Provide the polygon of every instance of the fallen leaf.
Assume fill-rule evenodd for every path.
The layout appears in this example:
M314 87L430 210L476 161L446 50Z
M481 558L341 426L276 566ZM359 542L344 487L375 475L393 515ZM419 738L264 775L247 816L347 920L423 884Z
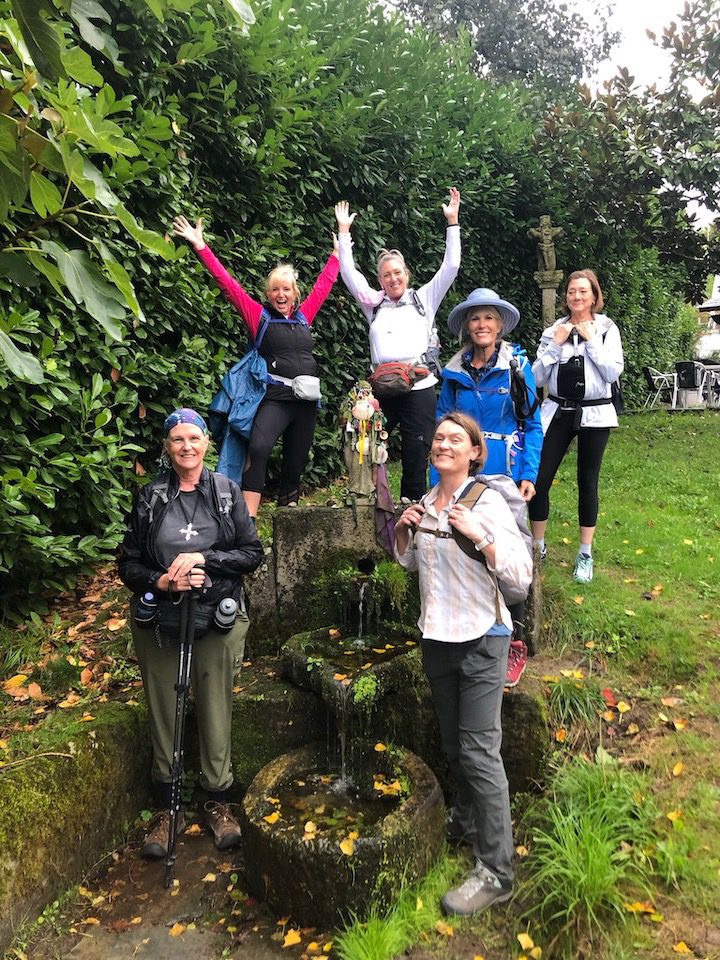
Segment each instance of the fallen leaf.
M422 898L418 896L416 900L416 911L420 911L423 910L424 906Z
M137 925L141 924L143 919L142 916L136 916L131 919L130 924L133 925Z
M681 762L677 762L674 766L672 770L672 777L679 777L682 773L684 769L684 764Z
M671 811L666 814L667 819L674 823L678 821L682 818L682 812L679 808Z
M616 718L615 713L611 710L607 710L601 713L601 717L609 723L614 722Z
M28 677L29 676L22 674L17 674L7 680L3 683L3 687L6 691L15 687L23 686Z
M39 684L35 682L33 682L28 685L27 690L28 695L33 699L38 699L42 697L42 690Z
M263 819L270 824L274 824L280 818L280 814L277 810L272 813L265 816Z
M584 603L584 596L580 595L578 595L573 598L576 605L581 605Z
M345 680L348 679L347 675L345 674L339 673L335 673L333 677L333 680L340 682Z
M331 639L339 639L341 635L341 630L334 628L330 628L328 631L328 637Z
M626 732L626 734L630 736L634 735L638 733L640 728L639 728L638 724L633 722L628 725Z
M346 856L352 856L354 851L354 840L348 837L338 843L342 852Z
M693 952L684 941L681 940L673 946L673 951L678 954L689 955L693 953Z
M684 538L683 540L683 544L686 545L693 545L694 541L692 539Z
M567 737L567 731L563 728L559 728L555 733L555 740L561 743L565 742Z
M530 950L534 946L534 942L532 938L526 933L521 933L517 935L517 939L520 945L521 949L526 950Z
M529 851L527 847L523 845L520 845L515 848L516 855L521 858L528 857Z
M206 883L204 882L210 883L215 882L217 878L216 874L212 873L213 872L209 872L202 878L201 882Z
M301 942L301 938L300 934L298 930L292 927L286 934L283 943L283 949L297 944Z
M80 675L80 682L83 686L87 686L93 681L94 677L92 670L86 667L87 668L83 669Z
M595 642L593 641L586 641L584 645L586 649L594 650L595 646Z
M72 690L65 699L58 704L59 707L63 709L67 709L72 707L76 705L80 702L81 697Z
M200 835L203 831L199 823L195 823L186 828L185 835L194 836Z
M604 688L602 691L602 695L605 702L607 706L612 707L616 706L617 702L613 692L610 688Z
M100 925L100 920L95 917L86 917L82 922L86 925L92 925L90 926Z
M569 545L570 543L571 542L569 538L565 537L564 536L561 540L563 544Z
M169 931L169 935L172 937L177 937L182 935L185 931L186 925L179 922L175 922L172 926Z
M670 722L670 718L665 714L661 712L658 713L658 718L664 723L668 723Z
M661 704L666 707L671 708L675 707L684 703L684 700L679 697L670 696L672 697L665 697L661 699Z
M453 927L446 923L442 920L438 920L435 925L435 930L442 935L448 937L454 937L454 931Z
M636 555L640 555L644 554L644 550L643 548L639 548L635 550L635 553Z
M681 731L686 729L688 721L684 719L673 720L673 725L676 731Z
M96 717L89 713L84 713L81 718L79 722L90 722L96 719Z
M625 701L620 701L617 705L617 709L619 713L623 714L631 710L631 706Z
M644 913L651 914L655 912L655 906L649 901L637 901L630 904L625 904L624 908L627 912L638 913Z
M529 956L535 960L539 960L542 956L542 948L539 946L534 946L529 952Z
M375 744L374 749L377 752L382 752L386 751L387 748L383 743L379 742Z
M328 941L323 947L323 952L327 954L331 953L333 943L332 941Z
M636 614L633 610L629 609L625 609L624 612L628 617L634 617L637 615Z

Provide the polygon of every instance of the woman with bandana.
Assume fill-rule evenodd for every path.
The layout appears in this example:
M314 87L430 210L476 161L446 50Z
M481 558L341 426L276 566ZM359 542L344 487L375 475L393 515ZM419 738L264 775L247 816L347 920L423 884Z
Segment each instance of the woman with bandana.
M242 664L248 621L244 599L243 576L253 571L264 558L261 546L238 485L203 466L210 439L204 419L192 409L180 408L165 419L161 470L157 478L142 489L132 512L119 554L120 579L135 594L131 603L132 634L142 676L148 710L153 753L152 776L161 806L142 847L143 856L162 859L167 853L170 818L173 746L178 668L180 607L184 594L193 589L199 590L191 678L195 701L200 751L200 782L208 796L203 815L219 850L228 848L240 841L240 828L227 803L227 792L233 781L230 738L234 682ZM236 620L225 633L214 622L219 602L230 600L237 604ZM185 824L181 812L177 829Z

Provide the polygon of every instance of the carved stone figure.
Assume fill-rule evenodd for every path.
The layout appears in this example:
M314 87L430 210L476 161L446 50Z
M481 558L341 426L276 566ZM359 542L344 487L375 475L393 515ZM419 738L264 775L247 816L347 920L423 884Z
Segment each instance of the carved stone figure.
M373 500L375 496L378 466L387 462L387 432L385 428L385 419L367 381L359 381L349 393L341 412L341 419L343 434L343 449L348 478L348 493L357 499L367 501Z
M552 227L550 215L541 215L540 220L540 227L528 230L528 236L537 240L538 272L556 271L556 256L554 242L555 238L563 235L564 231L559 227Z

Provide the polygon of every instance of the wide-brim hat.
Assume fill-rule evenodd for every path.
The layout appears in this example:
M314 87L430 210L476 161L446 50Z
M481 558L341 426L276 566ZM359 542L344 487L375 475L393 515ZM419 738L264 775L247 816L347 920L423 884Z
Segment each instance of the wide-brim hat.
M494 290L487 288L475 288L467 299L453 308L448 316L447 323L449 329L457 338L461 335L466 316L469 310L474 307L485 306L492 306L499 312L503 324L501 334L503 338L516 327L520 319L520 312L513 304L500 298Z

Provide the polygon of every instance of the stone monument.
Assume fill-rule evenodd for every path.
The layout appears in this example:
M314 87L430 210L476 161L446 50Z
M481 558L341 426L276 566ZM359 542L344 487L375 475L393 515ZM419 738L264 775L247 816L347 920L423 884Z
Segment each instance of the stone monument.
M348 395L341 412L344 457L349 480L347 493L358 502L370 503L375 501L378 468L386 463L388 458L386 425L378 401L373 395L369 382L361 380L357 382Z
M534 277L541 290L542 298L542 314L543 328L547 328L555 322L556 316L556 309L557 289L563 278L563 272L557 269L555 247L554 242L555 238L563 235L564 231L560 227L552 226L550 215L541 215L538 228L533 228L528 231L528 236L537 240L538 269L534 273Z

